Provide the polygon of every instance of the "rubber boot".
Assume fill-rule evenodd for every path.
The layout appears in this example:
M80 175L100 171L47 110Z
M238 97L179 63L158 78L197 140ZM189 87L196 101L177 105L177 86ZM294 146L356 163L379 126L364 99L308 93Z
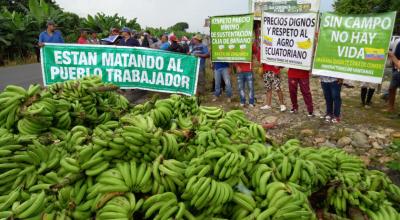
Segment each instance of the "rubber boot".
M361 101L363 106L367 105L366 104L366 98L368 90L366 87L362 87L361 90Z
M366 102L367 105L371 105L371 101L375 91L376 90L371 88L369 89L368 90Z

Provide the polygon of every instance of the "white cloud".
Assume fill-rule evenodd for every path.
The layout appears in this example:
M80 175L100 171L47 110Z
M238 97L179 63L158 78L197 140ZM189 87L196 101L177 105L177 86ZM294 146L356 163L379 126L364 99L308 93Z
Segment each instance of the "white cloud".
M143 27L149 26L152 27L168 27L180 22L189 22L189 31L206 31L203 27L205 17L216 15L223 15L244 13L248 13L248 0L55 0L59 5L67 11L74 12L81 16L86 16L89 14L93 14L100 12L110 15L117 13L130 19L137 17L139 24ZM333 0L321 0L322 4L321 8L325 10L329 10Z

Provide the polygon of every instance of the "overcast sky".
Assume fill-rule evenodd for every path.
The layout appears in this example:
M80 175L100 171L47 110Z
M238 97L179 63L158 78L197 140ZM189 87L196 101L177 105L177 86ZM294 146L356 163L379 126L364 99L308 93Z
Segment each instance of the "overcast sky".
M85 18L89 14L95 14L101 12L110 15L117 13L130 19L137 17L140 25L144 28L147 26L152 27L169 27L180 21L189 22L189 30L196 32L198 31L203 32L204 19L209 16L229 14L248 13L248 0L55 0L59 5L67 11L73 12ZM332 11L331 6L334 0L321 0L321 11Z

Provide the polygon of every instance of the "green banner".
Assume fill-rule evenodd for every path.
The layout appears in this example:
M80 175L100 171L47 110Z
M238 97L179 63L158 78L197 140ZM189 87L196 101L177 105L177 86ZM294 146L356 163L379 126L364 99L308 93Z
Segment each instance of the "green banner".
M93 75L101 76L104 82L112 83L124 89L138 89L170 93L176 93L188 95L193 95L196 93L199 65L199 59L193 56L144 48L139 48L97 45L57 44L46 44L41 50L43 82L45 86L62 81L77 79Z
M241 15L221 16L211 17L210 25L211 33L211 47L212 49L211 54L212 62L251 62L252 58L253 27L254 17L252 14L247 14L245 15Z
M314 61L313 74L366 82L377 83L381 83L387 58L388 50L396 16L396 12L390 12L389 13L362 15L339 15L332 13L323 13L321 20L320 30L316 54Z

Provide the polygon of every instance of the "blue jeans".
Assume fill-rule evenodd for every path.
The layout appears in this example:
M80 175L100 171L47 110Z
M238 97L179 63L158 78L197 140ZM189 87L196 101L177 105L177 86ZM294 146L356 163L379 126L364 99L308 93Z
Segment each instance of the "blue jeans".
M326 114L330 116L339 117L340 117L341 113L341 94L340 96L341 90L342 84L341 84L337 81L333 82L328 82L330 83L325 82L321 82L321 85L325 99L326 103Z
M228 98L232 97L232 89L230 77L229 73L228 68L219 68L221 69L214 70L215 87L215 91L214 95L218 98L221 94L221 80L223 79L225 83L225 88L227 96Z
M254 95L254 88L253 73L251 72L244 72L242 73L238 73L237 75L238 85L240 97L240 102L241 104L245 104L246 102L246 96L245 91L246 83L249 90L249 104L253 104L253 106L255 102Z

